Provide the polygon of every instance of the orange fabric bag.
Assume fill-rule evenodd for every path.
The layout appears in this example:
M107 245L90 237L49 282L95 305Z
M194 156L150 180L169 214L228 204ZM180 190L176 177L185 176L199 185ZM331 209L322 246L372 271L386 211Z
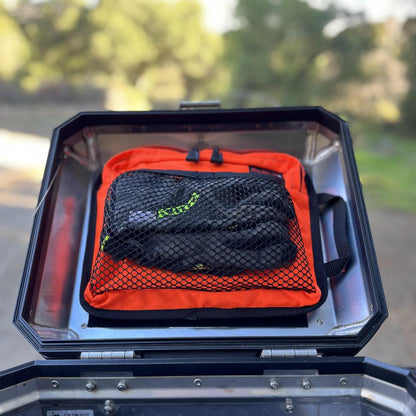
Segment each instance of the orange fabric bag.
M160 319L171 316L178 318L268 316L303 313L319 306L326 298L327 284L320 243L317 202L300 161L290 155L266 151L235 152L215 149L203 149L197 153L197 159L187 160L187 152L171 148L145 147L122 152L108 161L102 171L102 182L97 192L95 234L91 268L83 295L83 305L92 315L132 319Z

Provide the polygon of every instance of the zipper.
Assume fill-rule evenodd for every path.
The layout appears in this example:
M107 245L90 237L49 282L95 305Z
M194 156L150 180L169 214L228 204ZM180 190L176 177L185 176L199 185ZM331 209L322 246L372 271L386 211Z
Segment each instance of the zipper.
M257 178L276 182L284 184L284 180L283 176L278 176L270 174L265 173L253 172L226 172L222 171L218 172L214 172L178 170L148 169L134 169L136 170L127 171L119 175L119 177L126 174L130 175L132 173L155 173L169 176L174 177L183 177L195 179L206 179L229 178L241 177L242 178ZM275 173L281 175L277 172Z
M189 149L174 146L156 145L158 146L149 145L147 146L142 146L141 148L157 149L164 150L168 150L177 151L183 153L188 153ZM236 150L228 148L221 148L218 150L223 151L225 151L237 154L259 153L270 153L270 150L262 149L239 150ZM202 149L198 149L201 150L213 150L210 148L204 148Z
M148 146L143 146L140 148L146 149L169 150L181 153L189 154L189 149L173 146L160 145L154 146L150 145ZM224 151L236 154L240 154L243 155L251 153L270 153L270 150L261 149L239 150L235 150L228 148L221 148L220 151ZM282 176L280 179L284 181L283 175L277 171L270 171ZM303 178L301 173L301 181L299 191L302 190ZM201 150L213 150L208 148L200 149ZM248 165L249 170L251 165ZM302 168L301 171L302 174ZM255 167L257 166L252 166ZM258 168L261 169L263 168Z
M153 149L166 150L170 150L179 152L184 153L188 153L189 151L189 149L182 148L180 147L170 146L156 145L158 146L149 145L147 146L143 146L140 148L147 149Z

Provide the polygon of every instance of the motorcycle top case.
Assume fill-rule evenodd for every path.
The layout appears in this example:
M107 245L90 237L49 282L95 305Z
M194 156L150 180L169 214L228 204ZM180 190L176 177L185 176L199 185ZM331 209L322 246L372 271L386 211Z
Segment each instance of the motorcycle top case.
M236 352L258 357L265 351L308 351L320 355L354 355L365 345L387 316L387 312L348 127L343 120L319 107L253 109L201 109L172 111L80 113L54 130L40 194L14 319L16 326L41 354L49 358L77 358L88 355L142 356L153 354Z
M54 130L34 222L14 318L17 328L47 360L28 364L0 373L0 414L57 416L210 414L293 415L320 414L406 415L416 413L416 390L413 372L353 356L367 343L388 316L347 124L335 115L319 107L220 110L213 108L173 111L80 113Z

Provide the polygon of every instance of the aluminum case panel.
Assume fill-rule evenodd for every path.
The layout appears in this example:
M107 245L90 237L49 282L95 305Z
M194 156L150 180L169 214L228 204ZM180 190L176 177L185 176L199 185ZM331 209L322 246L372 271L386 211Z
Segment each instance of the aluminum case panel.
M149 356L134 360L45 361L27 364L0 374L0 415L88 416L109 415L195 415L275 415L321 415L325 414L383 416L416 414L416 379L410 370L393 367L372 360L360 358L318 358L306 360L286 360L242 358L220 357L216 360L200 357L162 359Z

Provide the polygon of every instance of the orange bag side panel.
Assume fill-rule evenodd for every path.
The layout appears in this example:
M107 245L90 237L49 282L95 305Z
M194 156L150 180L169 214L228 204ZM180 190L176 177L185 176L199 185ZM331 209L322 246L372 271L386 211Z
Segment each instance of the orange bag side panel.
M220 308L224 309L245 308L294 307L292 308L314 305L320 300L320 292L310 293L301 291L285 290L257 289L240 292L204 292L191 290L177 289L147 289L138 291L136 290L120 290L105 292L93 297L89 290L88 285L85 292L85 300L92 306L99 309L118 310L168 310L202 308Z

